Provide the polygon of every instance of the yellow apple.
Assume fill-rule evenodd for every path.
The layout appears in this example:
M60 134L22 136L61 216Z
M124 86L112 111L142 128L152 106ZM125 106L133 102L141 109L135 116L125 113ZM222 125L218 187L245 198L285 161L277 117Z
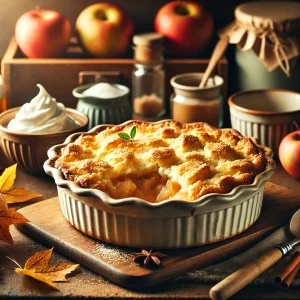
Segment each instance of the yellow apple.
M133 32L133 23L131 19L121 8L114 4L110 3L96 3L86 8L81 12L76 21L76 29L80 43L87 52L92 55L98 57L122 57L127 51L130 45Z

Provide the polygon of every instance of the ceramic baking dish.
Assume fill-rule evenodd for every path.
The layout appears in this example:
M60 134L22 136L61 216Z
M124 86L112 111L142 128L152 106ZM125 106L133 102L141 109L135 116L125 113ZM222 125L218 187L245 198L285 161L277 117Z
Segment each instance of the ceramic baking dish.
M225 194L207 194L192 202L181 200L168 200L157 203L150 203L138 198L113 199L108 195L100 190L83 188L74 182L65 180L61 171L51 166L50 161L65 145L76 140L81 134L86 135L96 133L111 125L100 125L86 133L76 133L68 137L64 143L50 148L48 152L49 159L44 163L44 168L47 174L53 177L57 186L60 205L63 214L70 224L82 232L97 239L118 245L142 248L183 248L212 243L226 239L241 233L252 225L260 215L263 198L264 185L273 173L275 168L275 163L269 156L265 171L258 175L252 184L238 186L229 193ZM129 121L120 125L126 125L135 121ZM270 149L265 149L271 153Z

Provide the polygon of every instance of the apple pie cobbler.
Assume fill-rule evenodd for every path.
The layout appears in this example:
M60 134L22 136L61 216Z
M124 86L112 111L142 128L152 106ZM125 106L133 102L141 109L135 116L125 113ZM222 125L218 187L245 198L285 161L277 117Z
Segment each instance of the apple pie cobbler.
M109 127L99 133L89 134L84 134L61 149L60 153L50 160L52 165L63 173L65 179L75 182L83 188L92 188L101 190L113 198L118 199L129 197L137 197L150 202L158 202L169 199L183 199L189 201L193 201L208 193L229 193L235 186L252 183L256 175L265 170L267 160L266 155L250 138L241 136L238 132L228 129L217 129L205 123L183 124L172 121L161 123L133 123L129 125ZM119 131L129 132L134 124L137 128L135 139L125 140L118 136Z

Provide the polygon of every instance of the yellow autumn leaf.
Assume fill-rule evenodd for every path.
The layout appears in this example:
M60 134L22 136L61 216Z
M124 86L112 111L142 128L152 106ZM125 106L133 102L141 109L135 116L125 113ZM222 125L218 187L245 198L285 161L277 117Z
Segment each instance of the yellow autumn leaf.
M17 164L15 164L5 169L3 173L0 177L0 192L2 193L7 191L13 187L14 181L16 177L16 172Z
M2 194L3 198L5 199L7 203L14 203L25 202L29 200L41 198L43 196L41 195L31 191L25 190L25 189L21 187L17 187L12 189L11 189Z
M23 202L34 199L40 198L43 196L41 195L27 190L21 187L12 188L16 177L16 172L17 164L15 164L5 169L3 173L0 177L0 193L4 199L7 203L16 203Z
M26 263L24 268L16 268L15 271L16 273L29 276L45 283L53 288L58 289L57 285L53 282L58 282L67 281L65 276L73 271L79 267L78 263L74 265L67 263L63 263L55 265L49 265L48 263L52 254L53 248L40 252L38 252L28 259Z

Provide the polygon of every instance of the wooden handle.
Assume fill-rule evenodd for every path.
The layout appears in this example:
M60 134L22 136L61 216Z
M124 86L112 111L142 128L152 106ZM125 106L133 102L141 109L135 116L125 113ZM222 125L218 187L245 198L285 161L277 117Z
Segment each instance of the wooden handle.
M210 290L210 297L214 300L221 300L229 298L231 296L247 285L249 283L282 258L282 252L276 248L263 255L259 257L259 258L233 273L217 284Z
M204 87L211 74L215 67L218 62L223 55L228 45L229 36L222 36L216 45L214 49L213 53L210 59L206 70L201 80L199 87L202 88Z

